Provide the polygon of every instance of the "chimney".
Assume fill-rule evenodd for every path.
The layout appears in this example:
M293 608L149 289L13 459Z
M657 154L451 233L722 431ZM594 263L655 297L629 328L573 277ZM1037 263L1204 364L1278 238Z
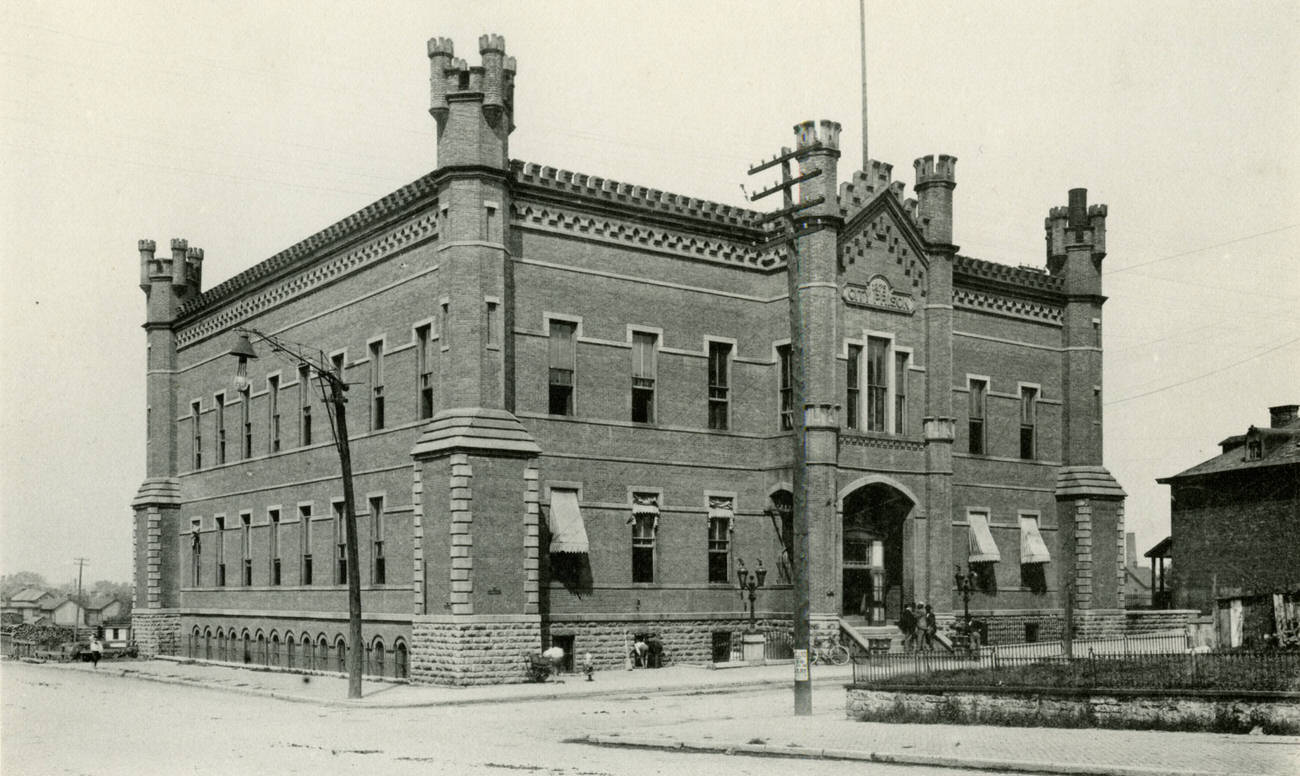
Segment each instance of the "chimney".
M1270 428L1277 429L1287 427L1296 421L1297 417L1297 410L1300 409L1300 405L1290 404L1292 405L1281 405L1270 408Z
M1137 567L1136 540L1136 536L1134 532L1128 532L1125 534L1126 542L1126 567Z

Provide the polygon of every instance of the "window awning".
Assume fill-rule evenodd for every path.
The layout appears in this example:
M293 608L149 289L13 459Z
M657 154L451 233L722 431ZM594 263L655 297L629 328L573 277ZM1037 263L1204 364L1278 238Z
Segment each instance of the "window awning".
M1050 561L1050 554L1040 533L1037 518L1031 516L1027 517L1021 516L1020 521L1020 555L1022 564L1041 563L1046 563Z
M633 494L632 514L636 516L644 515L659 516L659 507L657 501L658 497L654 494Z
M969 562L1000 562L1000 554L990 531L987 515L979 514L969 514L968 518L969 524Z
M552 489L550 495L550 508L548 512L548 527L551 537L549 553L589 553L589 542L580 510L576 491Z
M733 500L729 498L717 497L710 497L709 502L708 517L713 518L723 518L730 519L734 518Z

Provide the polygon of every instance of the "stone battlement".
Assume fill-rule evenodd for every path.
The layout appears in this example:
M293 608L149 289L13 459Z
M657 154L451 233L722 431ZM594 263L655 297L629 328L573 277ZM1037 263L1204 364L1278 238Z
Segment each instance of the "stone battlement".
M522 161L512 160L512 168L516 181L549 189L652 210L690 218L702 219L729 226L756 229L755 223L763 214L757 211L602 178Z
M1021 287L1059 293L1063 291L1063 280L1035 268L1017 267L974 258L958 254L955 258L953 269L955 275L994 281Z
M465 60L454 56L454 44L450 39L438 37L428 40L427 51L431 66L430 88L431 93L430 113L437 118L445 118L449 107L449 100L480 98L485 108L497 114L511 109L513 103L514 77L517 70L516 59L505 55L505 38L496 34L485 34L479 38L481 65L471 67Z
M809 120L794 126L798 148L805 148L820 145L833 150L839 150L840 123L828 120L815 121Z
M914 168L916 176L916 188L921 188L926 185L939 184L955 184L955 166L957 158L950 155L940 154L936 155L927 155L914 160Z

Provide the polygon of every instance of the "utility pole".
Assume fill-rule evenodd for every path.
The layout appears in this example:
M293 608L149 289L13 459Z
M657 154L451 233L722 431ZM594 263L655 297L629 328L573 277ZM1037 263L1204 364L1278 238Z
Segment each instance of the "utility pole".
M250 337L266 344L275 352L308 369L317 378L324 402L333 409L329 417L340 464L344 499L344 527L345 537L344 560L347 572L349 623L347 662L348 672L348 698L362 698L362 660L364 653L362 638L359 552L357 544L356 514L349 440L346 418L346 399L347 383L320 351L312 352L299 344L250 328L243 328L238 331L239 337L231 353L239 359L238 380L246 381L247 360L258 357L251 344Z
M85 611L82 602L82 582L84 565L88 562L88 558L78 557L72 560L78 565L77 592L75 602L78 608L77 622L74 626L74 640L79 638L79 630L81 623L85 616Z
M748 172L752 175L777 166L781 167L781 181L749 198L754 201L780 191L783 196L783 207L759 220L758 225L780 221L784 226L783 235L765 244L765 248L788 244L789 256L787 266L788 290L790 302L791 348L792 425L794 430L793 495L793 620L795 672L794 685L794 712L803 717L812 713L812 688L809 665L810 635L809 527L807 495L807 460L805 446L804 384L805 380L803 319L799 311L797 238L820 230L818 226L804 228L796 214L825 202L821 196L794 204L792 190L794 186L821 175L819 168L792 178L790 162L803 158L821 146L815 144L794 150L785 147L774 159L754 165Z

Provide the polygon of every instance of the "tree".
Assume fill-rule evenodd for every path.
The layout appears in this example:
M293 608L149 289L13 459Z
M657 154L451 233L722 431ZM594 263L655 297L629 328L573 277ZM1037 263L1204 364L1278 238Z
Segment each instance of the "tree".
M32 587L47 590L49 586L44 577L39 573L27 571L21 571L0 576L0 596L7 600L25 588Z

